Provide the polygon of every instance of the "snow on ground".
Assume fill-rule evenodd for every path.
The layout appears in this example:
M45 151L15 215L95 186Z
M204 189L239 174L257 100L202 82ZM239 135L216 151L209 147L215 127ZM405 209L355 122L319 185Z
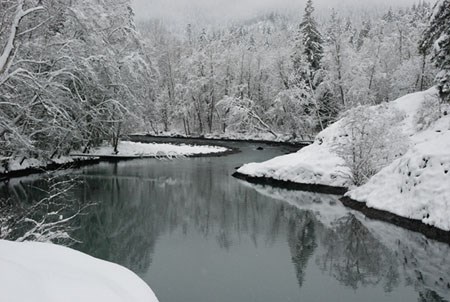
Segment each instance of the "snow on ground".
M322 141L316 140L313 144L302 149L295 153L285 155L277 157L262 163L250 163L243 166L236 171L240 173L255 177L265 177L279 180L310 184L321 184L339 187L346 187L350 185L348 178L344 177L348 172L348 169L344 167L344 161L330 150L327 140Z
M94 149L89 155L90 157L101 156L139 157L168 157L172 158L185 156L189 156L201 154L215 154L228 151L226 147L199 145L181 145L153 143L139 143L124 141L119 143L118 149L119 153L115 155L111 146L105 146ZM63 156L49 160L30 158L13 158L15 159L0 158L0 161L8 161L8 171L18 171L32 168L45 169L48 165L53 163L60 164L67 164L86 159L86 155L80 152L71 154L71 156ZM0 164L0 174L7 172L4 166Z
M345 118L331 125L317 135L314 143L300 150L296 153L277 157L262 163L253 163L247 164L238 169L239 173L257 177L267 177L279 180L290 181L309 184L318 184L341 187L351 187L352 184L348 176L351 172L345 165L344 160L333 151L338 142L342 142L345 137L343 126L346 122ZM436 88L430 90L413 94L407 95L387 104L388 108L399 110L402 114L401 126L402 132L407 136L412 136L415 132L414 118L421 105L426 99L433 98L436 93Z
M344 166L344 160L332 151L332 147L342 134L340 132L340 126L342 122L338 121L319 133L313 144L303 148L295 153L277 157L262 163L250 163L243 166L236 171L240 173L255 177L265 177L279 180L310 184L319 184L340 187L347 187L351 185L347 176L350 170Z
M368 183L347 193L350 198L366 203L370 207L391 212L400 216L419 220L427 224L432 225L444 230L450 231L450 116L444 116L426 130L416 133L412 138L415 144L404 156L396 160L370 179Z
M82 301L87 302L91 301L126 302L158 302L157 298L148 285L132 272L119 265L100 260L68 248L51 244L28 242L22 243L0 240L0 295L2 301L15 302L33 301L38 302Z
M179 145L155 143L142 143L126 141L119 142L117 156L144 157L166 156L170 157L187 156L199 154L210 154L226 152L228 149L224 147L200 145ZM100 156L113 156L115 155L111 146L105 146L94 149L90 154Z
M370 179L368 183L347 193L352 199L366 203L370 207L391 212L404 217L416 219L439 228L450 231L450 115L435 116L429 102L436 102L437 92L435 88L424 91L407 95L387 104L388 111L398 110L402 117L399 122L399 129L408 141L409 149L403 156L389 163L377 174ZM320 133L313 144L300 150L296 153L278 157L262 163L250 163L241 167L238 172L252 176L271 178L309 184L320 184L334 186L353 187L347 176L350 171L344 167L344 160L333 152L333 147L343 136L341 124L345 121L341 119ZM442 105L441 111L450 113L449 105Z

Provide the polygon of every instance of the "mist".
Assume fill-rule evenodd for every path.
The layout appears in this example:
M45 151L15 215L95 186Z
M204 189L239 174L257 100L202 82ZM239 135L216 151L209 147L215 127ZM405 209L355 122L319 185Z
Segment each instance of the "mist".
M217 24L229 21L248 19L266 12L296 13L300 14L305 4L306 0L134 0L133 5L136 15L137 20L156 19L161 19L168 23L182 23L191 22ZM363 10L369 11L391 7L408 6L418 2L418 0L316 0L314 3L318 14L325 14L332 8L342 11Z

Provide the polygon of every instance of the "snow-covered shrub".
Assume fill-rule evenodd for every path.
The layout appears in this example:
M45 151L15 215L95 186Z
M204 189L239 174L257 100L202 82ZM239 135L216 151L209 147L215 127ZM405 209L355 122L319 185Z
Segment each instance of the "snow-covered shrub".
M416 130L420 131L421 130L427 129L430 125L441 117L441 108L440 99L433 97L427 97L424 101L420 106L419 110L417 112L413 117Z
M346 166L351 170L348 176L354 184L358 186L364 184L369 178L377 173L394 159L402 155L406 150L408 146L407 139L398 126L403 117L401 112L384 105L374 107L362 106L354 108L346 113L340 125L342 134L339 140L336 140L333 149L340 157L344 159Z

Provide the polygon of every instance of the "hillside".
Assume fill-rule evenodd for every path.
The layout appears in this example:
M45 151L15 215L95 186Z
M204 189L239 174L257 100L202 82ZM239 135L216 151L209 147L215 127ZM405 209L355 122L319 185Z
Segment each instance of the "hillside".
M261 177L306 184L346 187L351 190L345 195L360 202L366 202L368 207L389 211L403 217L417 219L427 224L446 230L450 230L449 214L450 210L450 153L450 120L448 105L440 104L435 87L426 91L410 94L389 103L369 107L363 106L351 110L338 121L317 135L313 144L295 153L278 157L262 163L251 163L243 166L236 172L253 177ZM356 186L357 179L354 174L371 171L374 175L365 180L361 186Z

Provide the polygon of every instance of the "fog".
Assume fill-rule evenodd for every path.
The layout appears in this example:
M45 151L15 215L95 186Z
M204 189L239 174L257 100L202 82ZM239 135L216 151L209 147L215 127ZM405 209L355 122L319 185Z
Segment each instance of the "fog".
M300 14L305 4L306 0L134 0L133 6L138 20L158 18L173 23L196 22L221 23L225 21L232 20L248 19L261 13L270 11L289 12L289 13L296 12ZM420 0L315 0L314 4L319 15L325 13L333 8L340 10L364 10L369 11L382 8L402 6L410 6Z

